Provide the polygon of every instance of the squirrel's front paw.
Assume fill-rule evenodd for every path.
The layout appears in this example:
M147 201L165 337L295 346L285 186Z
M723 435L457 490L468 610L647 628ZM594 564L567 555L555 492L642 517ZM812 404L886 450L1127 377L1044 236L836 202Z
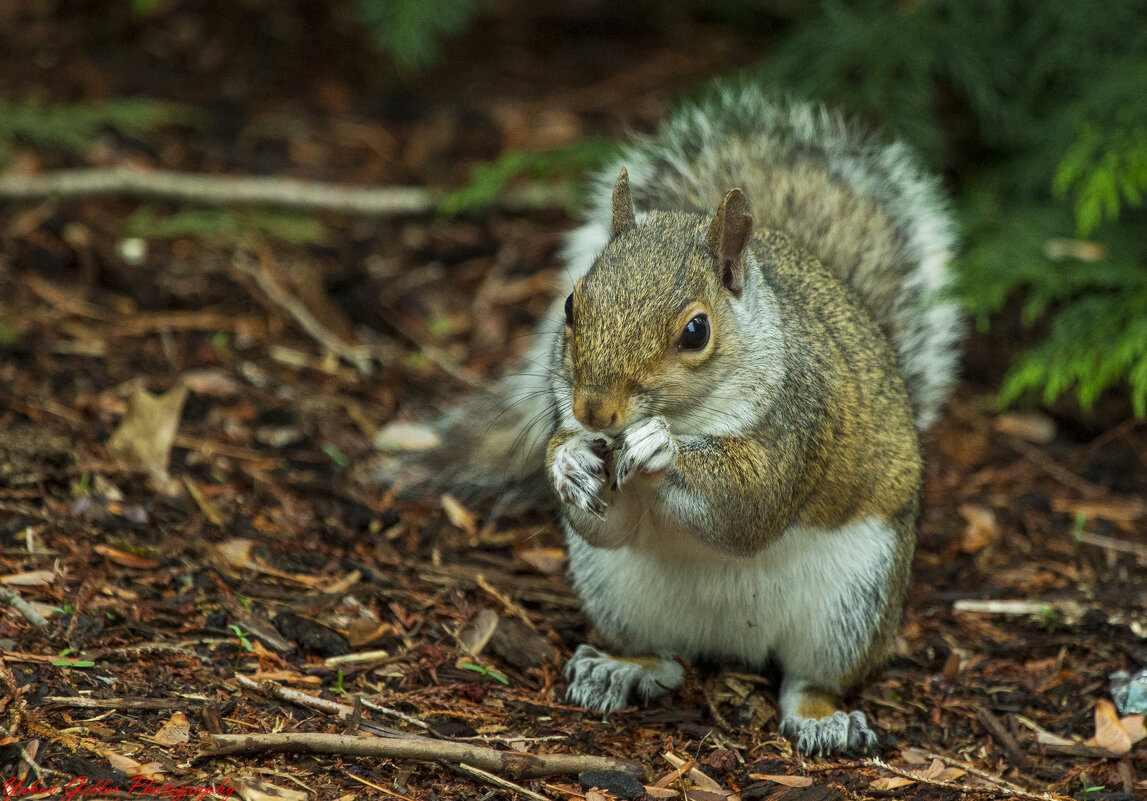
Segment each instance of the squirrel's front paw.
M650 417L627 430L623 435L621 450L616 463L616 484L619 488L634 474L662 474L676 463L678 447L669 430L667 422L661 417Z
M635 658L616 658L588 644L581 644L565 667L565 676L570 681L565 698L572 703L607 714L625 707L633 695L644 702L660 696L681 685L684 673L681 665L672 659L655 656Z
M604 498L606 490L606 471L603 453L606 443L600 438L585 434L576 434L557 448L552 458L551 473L554 489L562 503L573 506L600 518L604 518L606 507Z

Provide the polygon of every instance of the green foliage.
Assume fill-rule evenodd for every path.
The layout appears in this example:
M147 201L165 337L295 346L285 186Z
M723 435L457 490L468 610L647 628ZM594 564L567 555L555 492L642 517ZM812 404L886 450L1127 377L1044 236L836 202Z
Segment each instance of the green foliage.
M142 206L126 220L125 233L130 236L145 238L195 238L244 246L263 240L274 240L290 244L321 244L327 240L328 232L318 219L296 213L257 208L227 208L193 209L167 214L160 213L148 206Z
M1071 390L1085 408L1110 386L1129 385L1136 414L1147 415L1147 248L1145 202L1147 195L1147 59L1147 0L1104 5L1101 13L1091 4L1055 0L925 0L908 4L891 0L823 0L794 23L756 74L757 79L853 109L915 145L935 167L955 177L962 187L959 212L965 226L965 248L958 265L958 290L981 328L1016 292L1022 293L1024 324L1045 323L1048 338L1017 361L1002 387L1001 400L1008 403L1035 393L1048 402ZM1091 242L1072 241L1073 236L1094 238Z
M476 13L482 0L353 0L360 21L370 32L380 50L391 57L397 66L404 71L416 71L426 69L436 61L440 52L439 44L441 39L464 29Z
M0 99L0 165L7 159L7 151L12 142L19 140L35 147L58 150L73 155L80 155L102 134L110 130L123 136L140 137L160 126L168 124L195 124L198 114L188 107L149 98L136 97L112 99L105 102L57 105L43 107Z
M441 213L451 216L491 205L514 178L526 174L536 179L549 178L579 178L588 170L602 165L618 152L618 145L612 141L596 138L590 138L561 148L539 151L507 151L495 162L475 166L467 185L443 199L439 209Z

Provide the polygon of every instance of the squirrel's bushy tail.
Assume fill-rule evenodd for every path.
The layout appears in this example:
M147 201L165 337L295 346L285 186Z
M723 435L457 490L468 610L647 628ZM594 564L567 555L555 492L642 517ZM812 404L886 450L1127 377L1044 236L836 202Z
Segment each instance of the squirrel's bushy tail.
M670 209L710 212L728 188L741 187L749 198L757 230L778 229L813 254L861 297L895 346L919 429L933 423L954 382L963 322L958 303L946 293L949 282L947 265L955 247L954 223L937 179L924 168L915 152L901 142L885 143L818 104L792 101L747 85L717 89L706 99L678 110L653 137L640 137L595 178L590 223L571 236L571 250L578 250L579 239L598 240L608 228L610 192L620 164L627 166L635 205L639 210Z
M562 304L572 285L572 281L536 326L530 349L521 359L517 370L503 377L489 390L475 392L459 405L429 422L415 426L421 435L430 434L438 443L418 451L394 447L392 430L384 429L376 443L381 451L355 468L354 479L368 483L381 483L397 487L449 492L463 498L496 496L510 504L531 502L548 491L542 470L544 455L555 415L549 389L556 333L564 326Z

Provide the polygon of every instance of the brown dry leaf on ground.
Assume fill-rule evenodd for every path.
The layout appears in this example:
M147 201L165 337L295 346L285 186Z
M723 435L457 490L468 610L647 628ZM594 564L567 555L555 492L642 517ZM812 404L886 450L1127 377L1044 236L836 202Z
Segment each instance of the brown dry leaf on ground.
M155 488L169 494L172 490L168 469L171 451L188 391L186 386L180 385L159 396L152 395L138 382L133 387L128 399L126 413L107 443L108 454L115 460L126 466L143 468L149 475Z

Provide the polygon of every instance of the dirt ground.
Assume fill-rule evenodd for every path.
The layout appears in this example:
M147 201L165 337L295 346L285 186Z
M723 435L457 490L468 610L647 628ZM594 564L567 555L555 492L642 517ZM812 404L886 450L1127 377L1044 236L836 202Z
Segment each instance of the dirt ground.
M964 380L945 418L928 435L927 501L907 611L894 660L851 701L876 722L884 742L875 758L823 760L798 755L777 733L776 680L713 667L688 667L684 689L648 708L629 708L604 720L563 702L562 666L588 628L564 574L562 543L550 508L509 513L430 495L398 500L385 486L363 491L346 479L384 423L428 415L511 363L552 294L562 234L573 222L561 209L381 219L322 213L319 231L294 245L257 227L202 236L139 235L127 222L142 209L157 220L190 207L107 197L0 204L0 591L0 771L11 796L169 794L236 789L246 798L610 798L570 773L534 778L491 768L520 787L501 787L437 745L633 760L649 798L826 800L889 797L937 799L1055 796L1116 799L1147 796L1147 744L1130 744L1143 721L1118 718L1110 705L1110 672L1147 667L1147 429L1117 396L1095 410L998 411L992 396L1020 328L1005 315L993 334L969 337ZM8 172L111 166L302 178L358 185L462 186L471 168L509 148L542 148L651 128L688 88L759 59L768 35L669 6L659 24L604 2L497 3L430 74L402 81L378 60L343 5L330 2L170 1L146 21L132 18L130 2L26 1L0 10L0 97L49 105L144 95L198 108L198 123L165 125L138 138L107 133L79 155L22 141L9 146ZM275 733L402 736L432 760L324 753L210 755L218 736ZM358 366L331 353L342 342L386 355Z

